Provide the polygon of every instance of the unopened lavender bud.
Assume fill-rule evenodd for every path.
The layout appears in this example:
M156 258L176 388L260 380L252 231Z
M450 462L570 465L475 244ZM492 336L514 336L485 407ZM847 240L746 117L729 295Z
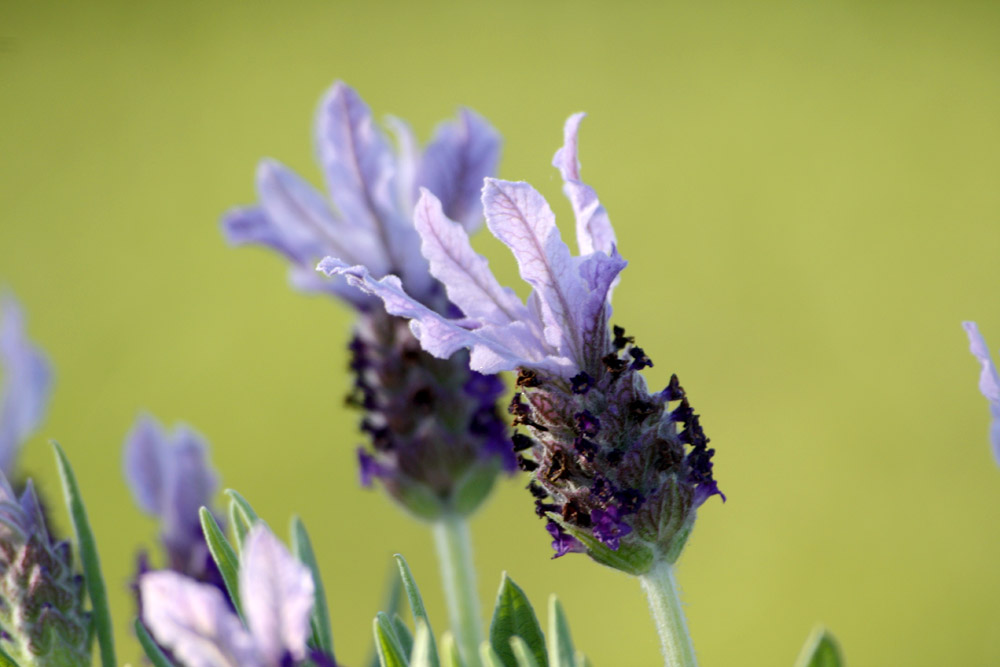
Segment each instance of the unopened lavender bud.
M573 256L561 239L551 209L542 196L527 184L487 179L482 195L488 228L514 252L522 277L534 288L527 304L496 281L484 258L474 252L462 227L444 216L428 192L416 207L430 212L417 227L432 274L445 286L448 297L462 312L464 319L449 318L414 299L396 276L376 279L363 268L325 259L320 269L342 276L366 293L381 298L388 313L411 319L411 328L425 350L443 358L464 347L470 351L470 367L482 373L517 370L517 391L507 411L521 431L512 440L519 467L531 474L537 514L544 517L557 555L583 550L599 562L641 576L659 562L676 561L693 525L697 508L719 491L712 474L713 454L699 420L675 376L662 392L650 393L640 372L654 363L621 326L609 327L611 293L626 262L619 256L610 222L594 191L580 180L576 151L580 113L567 121L563 146L554 159L575 213L580 256Z
M50 536L32 483L29 479L20 498L16 497L4 474L0 470L0 648L23 667L70 667L91 665L87 642L89 618L83 607L83 578L73 571L69 542L54 542Z

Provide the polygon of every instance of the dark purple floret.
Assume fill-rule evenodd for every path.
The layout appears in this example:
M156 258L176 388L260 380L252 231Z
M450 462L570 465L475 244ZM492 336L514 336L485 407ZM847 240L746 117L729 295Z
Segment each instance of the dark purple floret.
M381 476L381 468L374 458L366 452L363 448L359 447L357 451L359 466L359 480L362 487L371 487L375 478Z
M529 449L533 447L535 443L530 437L521 433L514 433L511 438L512 446L514 452L521 452Z
M629 351L630 356L634 359L631 365L632 370L637 371L641 370L646 367L653 367L653 363L649 357L645 353L642 348L636 347L632 347Z
M577 428L582 435L589 437L594 437L600 432L600 421L592 414L587 410L574 414Z
M632 528L619 517L619 512L615 506L609 506L606 510L596 509L592 510L590 517L594 536L614 551L620 547L620 538L632 532Z
M571 391L575 394L586 394L595 384L594 378L585 372L581 372L571 378Z
M552 547L556 552L552 559L558 558L572 552L581 552L585 550L582 545L578 540L567 533L555 522L549 521L546 525L546 529L553 538Z

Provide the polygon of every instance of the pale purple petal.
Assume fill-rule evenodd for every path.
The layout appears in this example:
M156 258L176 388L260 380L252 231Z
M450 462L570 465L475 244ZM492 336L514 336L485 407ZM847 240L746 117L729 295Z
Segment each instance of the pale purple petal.
M4 383L0 400L0 471L11 474L14 461L23 443L38 427L45 413L52 390L52 373L49 364L41 350L27 338L24 315L14 296L3 294L0 304L0 367Z
M250 530L243 548L239 574L241 597L248 625L258 650L270 663L277 664L287 652L297 661L305 658L306 642L310 632L310 615L314 599L314 584L309 569L291 555L282 543L262 524L258 523Z
M968 321L963 323L970 342L970 351L980 363L982 367L979 385L981 393L992 403L1000 404L1000 379L988 348L975 322Z
M443 122L438 128L433 139L426 148L418 170L417 186L427 188L442 202L444 212L451 219L460 222L470 232L481 223L483 216L480 196L484 179L495 174L500 153L500 136L486 120L468 109L461 109L458 121Z
M527 183L487 179L482 195L488 228L513 251L518 263L521 277L534 287L540 296L541 313L546 341L562 354L580 362L582 350L580 312L586 297L586 288L568 248L561 238L551 209L542 196Z
M364 223L374 229L393 215L392 196L393 155L385 138L375 122L368 106L352 88L338 81L327 94L321 103L317 119L316 135L318 157L324 170L330 195L343 217L358 224Z
M446 217L440 201L426 189L422 189L414 214L414 225L421 237L423 255L430 261L430 273L445 285L450 301L459 307L467 317L486 323L501 325L516 321L528 321L529 314L525 306L511 289L500 285L489 268L487 260L472 249L467 233L462 226Z
M140 579L143 621L157 642L168 649L187 667L265 667L265 663L257 657L251 638L230 608L217 587L200 583L171 571L165 570L145 574Z
M553 165L559 170L564 182L564 193L570 201L576 218L576 232L580 255L586 255L598 250L610 255L616 242L615 235L606 211L600 203L594 190L580 180L577 139L579 125L586 114L579 113L571 115L564 127L564 144L556 153L553 159Z
M376 281L364 266L349 266L334 258L325 258L317 268L328 275L343 275L354 286L381 299L388 313L411 320L410 327L424 349L429 353L440 358L448 358L459 349L466 348L471 351L470 368L488 375L503 370L513 370L520 366L548 367L561 365L558 360L546 360L540 348L540 343L524 323L516 322L504 327L485 326L471 331L433 311L407 294L396 276L388 276Z
M387 116L386 123L396 140L397 152L395 177L396 187L396 195L398 206L401 210L409 210L413 207L416 194L416 183L417 171L420 158L420 150L416 139L409 125L403 120L394 116Z
M21 496L19 502L23 513L27 520L28 532L42 534L46 533L46 522L44 512L35 490L33 481L29 478L26 482Z
M586 354L592 362L598 362L607 353L608 325L611 313L611 306L609 300L612 287L617 282L619 274L627 264L614 247L610 256L598 251L580 258L579 271L589 289L581 313L580 320L583 324L583 338Z
M285 255L290 261L298 263L308 261L307 248L303 248L288 239L284 232L265 212L260 206L235 207L223 215L221 225L226 240L233 245L245 245L258 244L267 246Z
M207 447L202 437L186 426L179 426L174 430L164 479L163 500L160 513L162 521L164 542L173 553L190 553L197 542L202 539L199 529L199 507L210 505L218 483L217 477L207 462Z
M158 516L163 509L164 487L164 476L170 463L166 435L161 425L149 415L141 415L126 437L124 449L124 459L125 477L136 503L145 512Z
M325 293L333 295L344 300L360 311L365 311L378 306L378 300L371 296L362 292L351 286L341 277L327 279L317 273L314 266L300 266L296 265L289 268L289 281L292 286L300 291L314 293Z

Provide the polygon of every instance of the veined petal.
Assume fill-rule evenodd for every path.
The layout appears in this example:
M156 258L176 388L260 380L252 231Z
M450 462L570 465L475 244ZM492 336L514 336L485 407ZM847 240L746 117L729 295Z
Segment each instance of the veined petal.
M394 116L388 116L385 121L396 141L397 153L395 177L397 201L401 210L409 210L413 207L416 194L416 181L418 166L420 159L420 150L416 139L409 125L403 120Z
M441 201L445 214L451 219L459 222L470 232L481 223L483 217L480 196L484 179L495 174L500 153L500 136L486 120L468 109L461 109L458 120L442 123L438 128L433 139L425 150L420 164L416 184L429 190Z
M472 359L470 366L473 370L490 374L544 361L543 355L539 353L539 342L523 323L512 323L505 327L484 326L473 331L463 327L433 311L407 294L396 276L390 275L376 281L364 266L350 266L334 258L325 258L317 268L328 275L342 275L357 288L382 299L386 311L390 314L409 319L411 330L429 354L446 359L463 347L470 350Z
M521 277L534 287L540 298L541 314L545 329L545 340L565 355L582 364L581 323L579 317L586 298L586 289L568 248L561 238L551 209L540 193L526 183L486 179L483 191L483 202L488 226L492 233L511 249L517 260Z
M22 444L40 424L48 404L52 386L52 371L42 351L28 339L22 310L12 295L4 293L0 299L0 366L3 370L4 384L0 400L0 471L10 474L14 460Z
M393 157L388 143L375 122L369 107L351 87L338 80L327 94L321 103L317 118L316 137L318 157L325 172L330 195L340 212L346 219L375 228L384 223L393 213L392 196Z
M491 324L501 325L520 320L527 321L529 314L526 308L513 291L500 285L489 268L487 260L472 249L467 233L462 226L446 217L440 201L426 189L422 189L414 214L414 225L422 240L422 253L430 261L430 273L445 285L450 301L459 307L467 317Z
M140 587L143 604L143 621L159 644L167 648L188 667L266 667L256 654L252 640L237 618L230 610L219 589L214 586L199 583L174 572L165 570L145 574L140 579Z
M580 180L580 167L577 151L577 138L580 121L585 117L585 113L577 113L569 117L564 126L564 145L555 153L553 164L560 172L564 182L563 191L571 203L576 219L576 231L579 250L581 255L586 255L598 250L610 255L616 242L615 235L606 211L601 204L594 190Z
M309 569L291 555L282 543L263 524L258 523L250 531L243 549L239 574L241 597L254 643L270 664L278 665L287 652L296 660L304 659L306 652L306 642L310 632L310 615L314 599L314 584Z
M124 451L124 464L126 480L137 504L143 511L158 516L162 510L164 494L164 485L163 476L169 464L166 436L162 427L155 419L147 415L141 415L126 437Z
M362 292L351 286L342 278L327 279L317 274L314 266L304 266L294 265L289 270L289 282L295 288L303 292L331 294L344 300L360 311L364 311L378 305L378 300L371 296Z
M587 256L580 258L579 271L589 290L580 318L584 328L583 337L585 352L591 362L596 364L607 353L608 335L608 324L611 312L610 295L613 285L617 283L619 274L628 263L618 253L616 248L612 248L610 257L599 250Z
M981 392L990 402L1000 406L1000 379L988 348L978 329L975 322L967 321L962 324L967 333L970 344L970 351L980 363L982 367L979 386Z

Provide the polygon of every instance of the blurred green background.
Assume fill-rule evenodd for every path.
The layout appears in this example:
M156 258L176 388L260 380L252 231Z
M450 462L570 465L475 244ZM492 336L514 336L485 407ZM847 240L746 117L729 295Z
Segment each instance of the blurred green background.
M362 666L391 553L407 555L441 629L447 623L428 531L355 481L356 416L342 406L350 312L338 303L289 290L282 261L262 250L229 249L216 223L228 206L254 201L253 174L259 157L276 157L319 183L311 146L311 116L321 93L337 77L355 86L377 113L404 116L426 140L436 122L466 104L485 114L506 137L501 176L532 181L552 202L568 237L571 217L550 162L569 112L589 111L580 137L584 178L596 188L616 225L621 251L631 263L615 296L615 321L628 327L657 363L647 376L654 387L678 372L717 448L717 476L730 501L709 501L678 569L691 629L703 665L790 665L814 623L824 622L841 638L851 665L1000 665L1000 476L987 445L988 412L959 320L976 319L995 350L1000 344L1000 6L995 3L595 3L591 2L423 3L1 3L0 12L0 279L24 301L32 333L57 365L58 381L50 416L21 459L57 505L58 486L46 438L59 438L74 462L89 505L114 606L122 662L136 659L127 586L137 546L154 544L156 527L134 508L120 473L122 439L140 409L194 425L209 439L225 485L239 489L276 528L298 511L311 528L326 578L340 658ZM540 606L552 591L565 602L578 644L599 666L655 665L661 658L639 583L578 556L551 561L548 540L520 480L507 481L473 525L484 606L489 606L502 570L508 570ZM485 233L475 242L510 285L517 275L505 250Z

